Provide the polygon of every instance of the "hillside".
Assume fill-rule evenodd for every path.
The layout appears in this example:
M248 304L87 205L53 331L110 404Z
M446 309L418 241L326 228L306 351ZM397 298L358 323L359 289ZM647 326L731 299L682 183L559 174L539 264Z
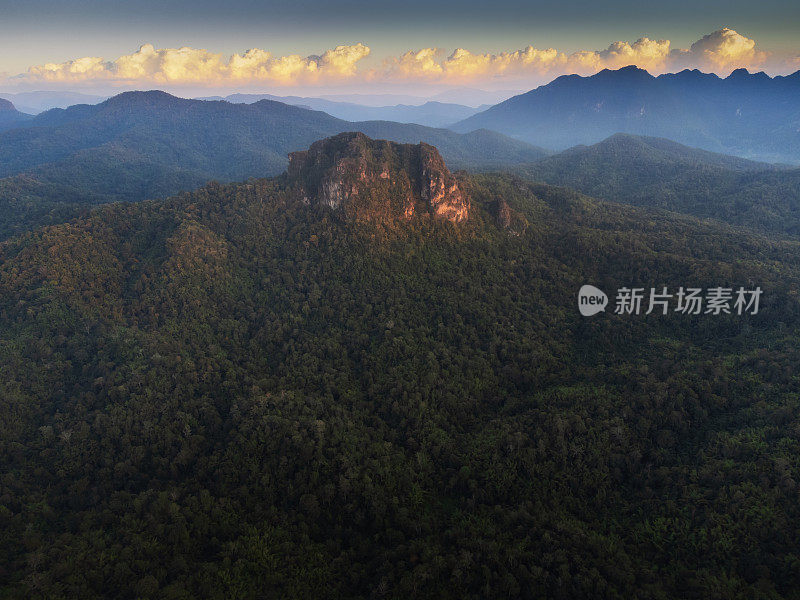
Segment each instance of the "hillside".
M21 126L32 119L30 115L22 113L16 109L13 103L7 100L0 98L0 131Z
M454 168L489 165L514 164L525 156L530 160L544 155L541 150L497 134L474 132L466 136L442 129L378 121L355 124L334 118L324 113L264 100L251 104L237 104L180 99L161 92L126 92L97 105L77 105L65 110L53 109L35 117L28 128L3 134L0 138L0 175L11 175L68 159L91 160L106 156L108 148L134 154L134 158L145 159L222 178L238 178L279 173L286 168L288 152L304 148L316 139L344 131L360 131L370 136L375 130L393 134L382 136L395 141L416 143L423 141L436 145Z
M695 70L653 76L641 69L632 66L613 71L607 69L588 77L573 75L559 77L553 82L507 100L452 126L455 131L467 131L485 127L547 148L562 149L581 144L593 144L618 132L666 138L694 147L771 162L800 163L800 72L787 76L770 77L763 73L751 74L740 68L724 79Z
M421 212L391 228L324 201L308 185L378 179L423 181L417 160L433 156L425 146L399 147L348 136L314 146L281 178L209 186L165 200L103 206L72 223L43 228L0 244L0 458L4 466L0 504L0 596L11 599L112 598L632 598L793 597L798 588L800 409L795 365L800 364L799 243L775 241L676 214L598 202L571 191L499 175L460 175L457 190L471 203L467 219L454 222ZM600 315L580 317L576 291L588 282L612 294L622 286L762 287L758 314ZM392 203L390 187L369 196L371 202Z
M454 103L432 101L422 102L418 104L398 104L382 106L373 106L355 103L329 100L324 98L289 96L278 96L267 94L238 94L214 98L234 103L252 103L265 99L325 112L335 117L350 121L380 120L404 123L412 123L432 127L445 127L472 115L488 107L476 108Z
M500 168L533 160L543 156L545 151L492 132L477 131L461 135L447 130L379 121L352 123L322 113L266 100L247 105L180 99L161 92L129 92L95 105L76 105L65 110L55 109L36 116L27 128L0 133L0 189L0 238L55 219L54 214L81 210L82 206L118 200L133 201L166 195L193 188L212 179L227 181L274 175L286 170L288 153L305 148L315 140L344 131L361 131L371 136L406 143L424 142L435 145L454 168Z
M597 198L634 205L660 208L774 233L800 235L800 168L788 169L691 148L663 139L617 134L595 145L575 147L515 170L528 179L570 187Z
M65 108L78 104L96 104L105 100L108 96L98 96L61 90L63 91L35 91L11 93L0 93L0 97L10 101L21 111L30 115L35 115L53 108Z

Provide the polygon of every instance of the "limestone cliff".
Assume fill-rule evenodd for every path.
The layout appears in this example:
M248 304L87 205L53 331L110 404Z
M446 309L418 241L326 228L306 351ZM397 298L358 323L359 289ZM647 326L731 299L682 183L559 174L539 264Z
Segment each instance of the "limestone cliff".
M336 136L315 142L308 150L291 153L288 175L305 202L324 205L337 210L356 220L387 224L427 215L434 218L456 222L464 221L469 217L470 200L446 166L435 147L425 144L400 144L384 140L373 140L361 133L343 133Z

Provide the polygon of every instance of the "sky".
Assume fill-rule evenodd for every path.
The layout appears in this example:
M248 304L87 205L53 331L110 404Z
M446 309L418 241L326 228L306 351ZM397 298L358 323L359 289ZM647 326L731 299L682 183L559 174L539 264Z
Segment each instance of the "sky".
M648 2L625 0L562 2L461 0L453 3L418 0L384 2L355 0L234 1L106 0L0 0L0 90L66 89L98 93L149 88L209 94L238 91L314 94L340 92L403 92L421 94L459 86L489 90L528 89L566 73L590 74L599 70L635 64L656 74L693 67L725 75L738 66L783 75L800 69L800 2L768 0L757 2L736 0Z

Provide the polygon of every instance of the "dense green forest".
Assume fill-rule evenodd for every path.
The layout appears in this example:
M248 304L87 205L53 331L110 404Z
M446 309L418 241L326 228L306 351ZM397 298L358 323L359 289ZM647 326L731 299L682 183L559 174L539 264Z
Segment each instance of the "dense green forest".
M640 206L649 206L721 221L776 234L797 236L800 232L800 168L778 167L687 147L665 139L618 134L592 146L578 146L514 170L528 179L571 187L596 198Z
M164 201L106 205L69 223L39 229L0 244L0 461L0 599L191 598L800 598L800 346L800 245L661 211L602 203L571 191L498 175L460 176L473 201L469 221L457 224L421 218L394 227L353 222L326 208L297 202L287 177L205 187ZM760 286L765 292L757 315L578 315L575 293L586 282L612 293L621 286Z

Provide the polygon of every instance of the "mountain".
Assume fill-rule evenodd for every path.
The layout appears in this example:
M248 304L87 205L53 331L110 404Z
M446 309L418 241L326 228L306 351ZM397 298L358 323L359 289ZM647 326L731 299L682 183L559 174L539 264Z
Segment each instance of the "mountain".
M307 150L289 154L288 176L299 184L298 191L304 202L318 204L342 210L352 218L361 221L392 225L424 215L457 223L468 219L470 204L469 200L435 148L426 144L399 144L383 140L372 140L361 133L346 133L316 142Z
M640 206L656 207L780 234L800 235L800 168L788 169L687 147L665 139L617 134L597 144L572 148L516 170L529 179L571 187L598 198Z
M404 123L413 123L433 127L443 127L464 119L487 107L486 105L476 108L459 104L430 101L417 105L399 104L388 106L372 106L348 102L334 101L323 98L288 96L276 96L268 94L233 94L223 98L219 97L203 98L207 100L224 100L234 103L252 103L265 99L325 112L335 117L350 121L383 120Z
M336 102L356 104L364 106L377 107L399 104L420 105L429 100L427 97L401 93L397 94L393 93L343 93L339 94L321 94L318 98Z
M384 106L400 104L420 105L428 101L447 103L453 103L476 107L483 105L493 105L519 93L521 91L501 90L490 91L462 86L448 87L442 91L432 95L418 96L400 93L346 94L322 94L319 98L340 102L345 102L368 106Z
M592 144L618 132L666 138L694 147L771 162L800 163L800 72L790 76L772 78L763 73L751 74L740 68L724 79L695 70L654 77L642 69L631 66L614 71L606 69L590 77L572 75L560 77L548 84L509 99L453 126L457 132L486 127L548 148L561 149L580 144Z
M459 175L457 188L471 201L467 218L457 222L418 215L387 228L346 209L315 195L305 203L298 186L337 177L371 186L369 203L393 202L392 188L379 186L384 162L390 178L427 181L416 160L436 157L427 146L401 147L348 136L320 143L294 159L292 172L273 179L209 186L165 200L105 205L70 223L39 229L0 244L0 457L4 466L0 499L0 595L5 598L595 598L792 597L800 587L798 557L800 417L796 364L800 364L799 243L777 241L667 212L603 203L571 191L500 175ZM764 290L757 314L613 314L614 292L620 288L744 287ZM588 318L579 315L576 291L589 282L611 295L607 312ZM528 227L507 230L508 215Z
M162 92L126 92L96 105L76 105L65 110L53 109L35 117L26 128L0 133L0 189L0 238L39 224L54 222L64 209L83 210L81 206L119 200L132 201L170 194L195 187L213 179L228 181L277 174L286 169L288 153L308 147L313 141L345 131L360 131L374 137L405 143L425 142L437 146L448 163L458 168L496 168L528 162L544 155L545 151L493 132L477 131L461 135L448 130L380 121L352 123L318 112L265 100L250 105L180 99Z
M431 97L431 100L443 102L458 102L467 104L476 107L496 104L520 93L522 90L484 90L466 87L452 87Z
M78 104L96 104L105 100L109 96L100 96L64 91L30 91L32 92L0 93L0 97L11 101L23 112L34 115L53 108L65 108Z
M0 98L0 131L17 127L22 126L32 119L32 117L19 111L15 108L14 104L7 100Z
M0 176L29 170L43 164L52 164L78 153L91 155L110 148L131 153L148 153L148 159L168 164L178 162L182 168L198 171L222 178L241 178L257 174L277 174L286 168L288 152L302 148L328 133L356 130L369 134L375 131L386 132L385 137L401 142L424 141L436 144L447 160L457 167L515 164L525 157L538 159L545 151L491 132L474 131L466 135L455 134L449 130L379 121L350 123L322 113L271 101L260 101L251 105L181 99L162 92L126 92L97 105L77 105L65 110L54 109L36 116L27 129L5 134L0 139Z

